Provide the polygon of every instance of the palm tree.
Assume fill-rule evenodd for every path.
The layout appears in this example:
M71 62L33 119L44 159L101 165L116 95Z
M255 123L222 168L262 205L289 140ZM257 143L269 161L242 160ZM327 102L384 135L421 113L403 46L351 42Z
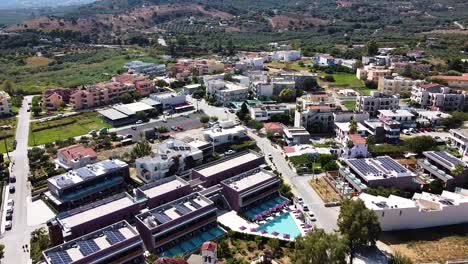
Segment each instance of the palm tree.
M353 121L350 121L349 128L349 134L355 134L357 132L358 124L355 120L351 120Z

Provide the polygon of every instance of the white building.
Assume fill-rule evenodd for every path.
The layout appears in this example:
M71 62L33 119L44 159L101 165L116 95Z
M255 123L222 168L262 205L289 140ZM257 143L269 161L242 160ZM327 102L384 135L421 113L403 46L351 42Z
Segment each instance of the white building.
M335 122L335 131L338 143L339 142L346 142L349 135L350 127L350 122ZM357 122L357 129L354 134L358 134L364 137L367 130L366 127L361 124L362 123Z
M274 61L293 61L300 60L301 58L301 52L297 50L279 50L281 51L276 51L272 53L271 58Z
M451 117L451 115L440 111L420 110L416 111L416 112L418 116L417 123L418 123L425 126L435 126L440 125L440 124L442 120L443 119Z
M249 88L252 92L253 94L256 98L263 97L271 97L273 94L273 85L270 83L266 81L255 81L251 83Z
M133 71L134 73L151 75L153 74L164 75L166 71L166 67L165 64L161 64L147 63L140 61L134 61L127 63L123 66L124 70L129 71Z
M250 78L246 76L240 75L236 75L232 76L233 83L234 82L239 83L241 85L248 87L250 83Z
M368 112L371 116L375 116L379 110L393 110L399 108L399 96L395 95L389 96L377 91L373 91L370 95L358 95L356 99L357 110L363 112Z
M413 86L411 94L411 100L419 105L424 108L431 108L434 110L449 111L464 110L468 103L468 94L453 90L440 84L431 83L427 84L417 85Z
M289 114L290 109L289 109L288 105L282 104L262 104L260 105L256 105L249 107L250 114L252 119L259 121L269 121L272 116L277 115L285 114Z
M348 134L342 141L342 146L338 152L338 153L340 157L345 159L358 158L365 158L369 156L368 147L367 143L365 138L358 134Z
M207 90L207 94L214 97L216 101L225 104L235 101L245 101L248 97L248 87L241 85L237 83L229 82L222 80L211 80L206 83Z
M410 95L414 85L419 85L423 83L423 80L416 80L409 78L397 75L392 75L390 76L385 76L379 79L378 86L378 90L387 95L404 94Z
M379 119L382 121L388 121L392 120L400 123L400 127L403 128L415 128L416 126L416 117L412 113L407 110L379 110Z
M165 109L171 108L177 105L185 104L186 102L186 95L182 93L168 92L164 92L160 93L150 94L150 98L162 104L162 108Z
M451 137L450 135L451 144L457 148L463 157L468 154L468 129L450 129L450 131Z
M0 116L9 116L13 114L12 109L11 99L10 95L6 92L4 91L0 91Z
M235 124L233 121L229 120L230 121L222 121L216 126L206 129L202 131L204 137L207 142L212 142L214 146L230 143L234 143L240 140L247 138L247 132L246 128Z
M379 219L380 225L383 231L414 229L460 224L468 222L468 190L462 189L458 192L443 191L441 195L436 195L424 192L422 193L415 193L412 199L408 199L397 196L391 195L388 198L379 196L375 196L365 193L361 193L358 198L364 201L366 207L374 211Z
M153 150L153 155L137 159L135 161L137 176L145 182L151 182L183 172L193 167L202 163L203 157L203 152L197 148L193 147L189 144L177 139L169 139L156 146Z

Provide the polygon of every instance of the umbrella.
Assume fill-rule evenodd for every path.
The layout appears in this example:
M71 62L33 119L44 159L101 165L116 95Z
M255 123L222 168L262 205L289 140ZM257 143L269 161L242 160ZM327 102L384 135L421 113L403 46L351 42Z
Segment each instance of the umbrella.
M246 226L242 226L238 228L242 231L248 228L244 227Z
M272 233L273 236L278 236L279 234L279 233L275 231L273 232Z
M283 238L288 239L290 239L290 235L289 234L285 234L284 233Z
M263 217L259 214L258 214L256 215L255 216L255 220L261 220L262 218Z
M273 208L269 208L269 212L271 213L275 211L276 210L273 206Z
M262 231L261 229L261 234L266 234L267 232L267 231L263 229Z
M298 214L302 212L298 209L296 210L295 211L296 214Z
M282 205L280 204L279 204L275 206L275 209L278 210L282 209Z
M250 228L250 232L257 232L256 228Z
M268 211L263 211L262 214L262 216L266 216L270 214L269 213Z
M306 224L305 227L306 228L310 229L312 226L310 224Z

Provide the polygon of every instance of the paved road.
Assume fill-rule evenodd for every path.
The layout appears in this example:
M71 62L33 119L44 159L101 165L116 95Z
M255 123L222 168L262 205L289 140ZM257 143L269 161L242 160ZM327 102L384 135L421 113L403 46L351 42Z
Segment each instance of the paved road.
M249 129L248 135L256 141L259 148L266 154L271 153L273 158L273 162L268 161L271 165L276 166L277 170L281 172L286 182L290 184L295 195L302 197L312 212L316 215L318 227L330 232L338 228L336 224L339 212L339 207L328 208L324 206L322 201L315 191L309 186L308 182L312 178L307 176L298 176L288 165L282 154L282 151L273 147L268 139L260 137ZM205 113L211 116L218 116L219 120L230 119L234 119L236 118L235 114L228 112L223 108L210 106L203 101L199 102L199 109L203 110Z
M5 252L4 263L27 263L30 261L29 257L29 253L22 250L22 245L29 244L31 228L27 226L27 206L31 199L30 190L27 179L29 171L29 166L27 157L29 125L30 119L30 113L27 112L28 104L32 100L32 96L26 96L18 115L18 124L16 134L17 146L16 150L12 152L11 157L14 164L12 167L12 175L16 176L17 182L13 184L16 188L16 192L10 196L15 202L13 218L13 226L11 230L5 232L0 242L5 245Z
M200 119L201 113L191 113L189 114L180 115L172 118L167 118L165 122L158 120L150 121L150 122L133 126L138 129L134 130L131 128L132 126L128 126L121 128L111 129L110 131L118 132L116 133L124 136L128 135L132 135L133 141L139 141L141 138L140 133L147 129L152 128L164 126L169 128L169 129L173 126L180 126L186 130L197 128L203 126L199 119ZM183 115L189 115L187 117Z

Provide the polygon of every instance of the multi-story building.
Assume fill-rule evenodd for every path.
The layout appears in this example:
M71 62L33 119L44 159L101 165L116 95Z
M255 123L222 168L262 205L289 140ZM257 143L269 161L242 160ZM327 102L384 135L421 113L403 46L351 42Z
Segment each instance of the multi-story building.
M247 131L245 127L237 125L232 121L223 121L219 122L219 124L209 128L203 130L202 132L205 140L211 143L215 146L218 146L223 144L239 142L247 138Z
M202 151L189 145L189 144L183 141L175 139L169 139L157 145L157 146L153 151L153 155L148 156L136 159L135 164L138 177L145 182L151 182L186 171L191 168L202 163L203 157Z
M161 104L163 110L172 110L178 112L181 107L185 108L185 110L193 109L193 105L187 102L185 93L178 93L167 91L168 92L163 92L151 94L149 98Z
M435 79L446 81L448 85L448 86L458 88L468 88L468 73L465 73L460 76L434 76L430 78Z
M216 72L223 72L225 68L224 64L220 62L212 60L201 60L183 59L179 59L176 64L173 65L169 70L169 74L179 80L181 80L192 75L197 76L201 76L215 73Z
M12 109L11 99L10 95L6 92L4 91L0 91L0 116L9 116L13 114Z
M381 227L383 231L414 229L451 225L466 223L468 220L468 190L462 190L455 192L443 191L441 195L437 195L425 192L419 193L415 193L411 199L404 198L399 196L391 195L388 198L380 196L375 196L365 193L360 194L359 199L363 200L367 208L373 210L378 218Z
M468 154L468 129L450 129L450 134L451 134L450 138L451 144L457 148L463 157Z
M348 137L350 134L350 122L335 122L335 128L336 140L341 143L346 142ZM353 134L358 134L362 136L365 136L367 130L365 126L364 126L359 122L357 122L357 127Z
M120 101L120 95L127 92L134 91L135 89L134 85L131 85L117 82L109 81L111 82L100 83L93 85L88 86L84 89L80 89L73 92L70 96L70 102L74 109L85 109L116 103Z
M183 179L179 177L175 176L170 177L161 179L151 183L146 184L134 190L136 197L143 198L145 199L146 206L151 209L162 205L177 199L183 197L192 193L192 189L189 183Z
M409 57L417 59L426 57L427 55L425 51L419 50L411 50L407 52L406 56Z
M77 169L93 163L97 161L97 156L96 152L92 149L79 144L74 145L70 146L57 150L57 158L56 163L60 166L67 170L72 169Z
M334 125L333 114L330 105L325 105L319 104L321 105L311 105L305 108L300 109L298 108L296 109L295 114L294 127L305 127L306 129L316 133L318 133L332 130Z
M249 89L252 93L255 98L268 98L272 96L273 94L273 86L270 82L266 81L252 81L250 84Z
M334 66L335 64L335 58L332 56L328 54L317 54L312 59L314 64L317 64L321 66Z
M363 80L373 81L378 84L379 79L392 74L392 70L388 69L384 66L376 66L372 64L368 65L367 65L362 68L358 68L356 72L356 76L358 79Z
M206 164L200 166L192 170L192 179L199 179L203 182L202 185L207 188L216 185L220 183L224 180L252 169L257 168L265 162L264 157L258 153L251 151L244 152L238 153L229 156L223 159L217 160L213 162Z
M282 104L260 104L249 107L249 109L251 117L253 120L262 121L266 121L270 120L272 116L284 114L289 114L290 109L289 109L288 105Z
M301 52L297 50L282 50L278 51L274 51L271 56L271 59L274 61L293 61L300 60L301 58Z
M220 102L226 105L227 104L234 101L245 101L248 97L248 92L249 88L240 84L226 81L222 80L212 80L205 83L207 88L206 92L211 96L218 102Z
M453 90L450 88L439 84L432 83L428 84L417 85L413 86L411 96L411 100L419 105L424 108L430 108L434 110L448 111L463 110L468 106L468 94Z
M377 91L372 91L370 95L358 95L356 99L357 110L363 112L368 112L372 116L376 116L379 110L390 110L399 109L399 96L395 95L389 96Z
M126 221L121 221L93 232L44 251L42 254L43 260L48 264L61 264L65 263L70 264L101 263L99 264L112 263L144 263L145 260L143 254L144 253L143 242L137 231Z
M289 89L293 90L296 88L296 84L295 80L288 77L271 77L270 80L270 82L272 86L273 91L273 95L279 95L283 89Z
M280 181L277 176L270 172L263 169L255 168L255 169L245 172L225 180L221 182L224 196L227 200L232 209L237 211L242 212L249 208L249 206L272 196L277 196L280 184Z
M135 73L141 74L154 75L164 75L166 72L166 66L163 64L146 63L141 61L131 61L133 62L126 63L122 68L126 71L131 71Z
M365 138L358 134L349 134L340 142L342 142L342 146L338 151L338 156L345 159L358 158L365 158L369 155L367 143Z
M347 167L340 168L339 172L353 187L356 191L361 192L370 187L393 187L405 190L416 190L420 188L420 184L415 183L416 174L412 172L388 156L381 156L381 157L361 159L346 159L345 162Z
M113 81L123 83L129 86L134 86L136 91L142 96L147 96L155 91L155 87L154 83L145 76L140 74L130 74L126 73L126 74L117 75L112 78Z
M443 151L439 152L431 151L422 152L426 159L420 159L417 163L419 168L420 168L431 177L435 177L442 181L446 189L453 190L457 186L462 186L468 182L468 170L465 163L459 159L455 157L449 153ZM462 164L465 168L460 173L460 175L455 175L453 170L458 164Z
M407 110L379 110L379 116L378 114L379 120L380 120L386 124L390 130L387 131L392 131L396 129L396 122L398 122L400 127L399 129L416 128L416 116Z
M60 209L64 209L79 206L87 202L92 201L96 198L101 198L107 193L114 193L121 190L126 187L125 181L129 176L129 166L125 162L115 159L113 160L106 160L80 168L65 173L48 179L48 190L45 194L48 201Z
M136 216L136 227L140 234L144 242L147 249L159 255L165 255L165 252L170 252L174 246L181 245L185 242L201 234L206 231L210 231L217 228L217 209L213 202L209 199L197 193L193 193L155 208L149 211L140 214ZM218 235L224 235L223 231ZM187 248L184 250L191 250Z
M61 95L57 92L52 92L54 93L50 93L46 96L47 95L43 95L43 104L47 111L54 111L58 109L64 102L64 101Z
M383 94L388 95L395 95L397 94L402 95L406 95L410 96L412 91L412 87L415 85L419 85L423 83L423 80L416 80L409 78L397 75L393 75L389 76L385 76L379 79L378 86L378 90L382 92Z
M56 244L55 242L63 243L64 238L67 241L71 240L97 230L101 228L115 223L124 220L130 221L143 207L142 203L135 198L130 196L127 192L123 192L97 201L59 214L55 218L55 223L48 223L50 233L52 238L55 235L57 241L52 241ZM59 228L52 228L57 226Z
M451 115L440 111L422 110L417 110L416 113L418 117L417 122L421 127L434 127L440 125L443 120L443 119L451 117Z
M309 132L303 127L288 127L284 126L283 131L283 137L285 141L285 143L289 146L307 144L311 143L310 142L311 136Z

